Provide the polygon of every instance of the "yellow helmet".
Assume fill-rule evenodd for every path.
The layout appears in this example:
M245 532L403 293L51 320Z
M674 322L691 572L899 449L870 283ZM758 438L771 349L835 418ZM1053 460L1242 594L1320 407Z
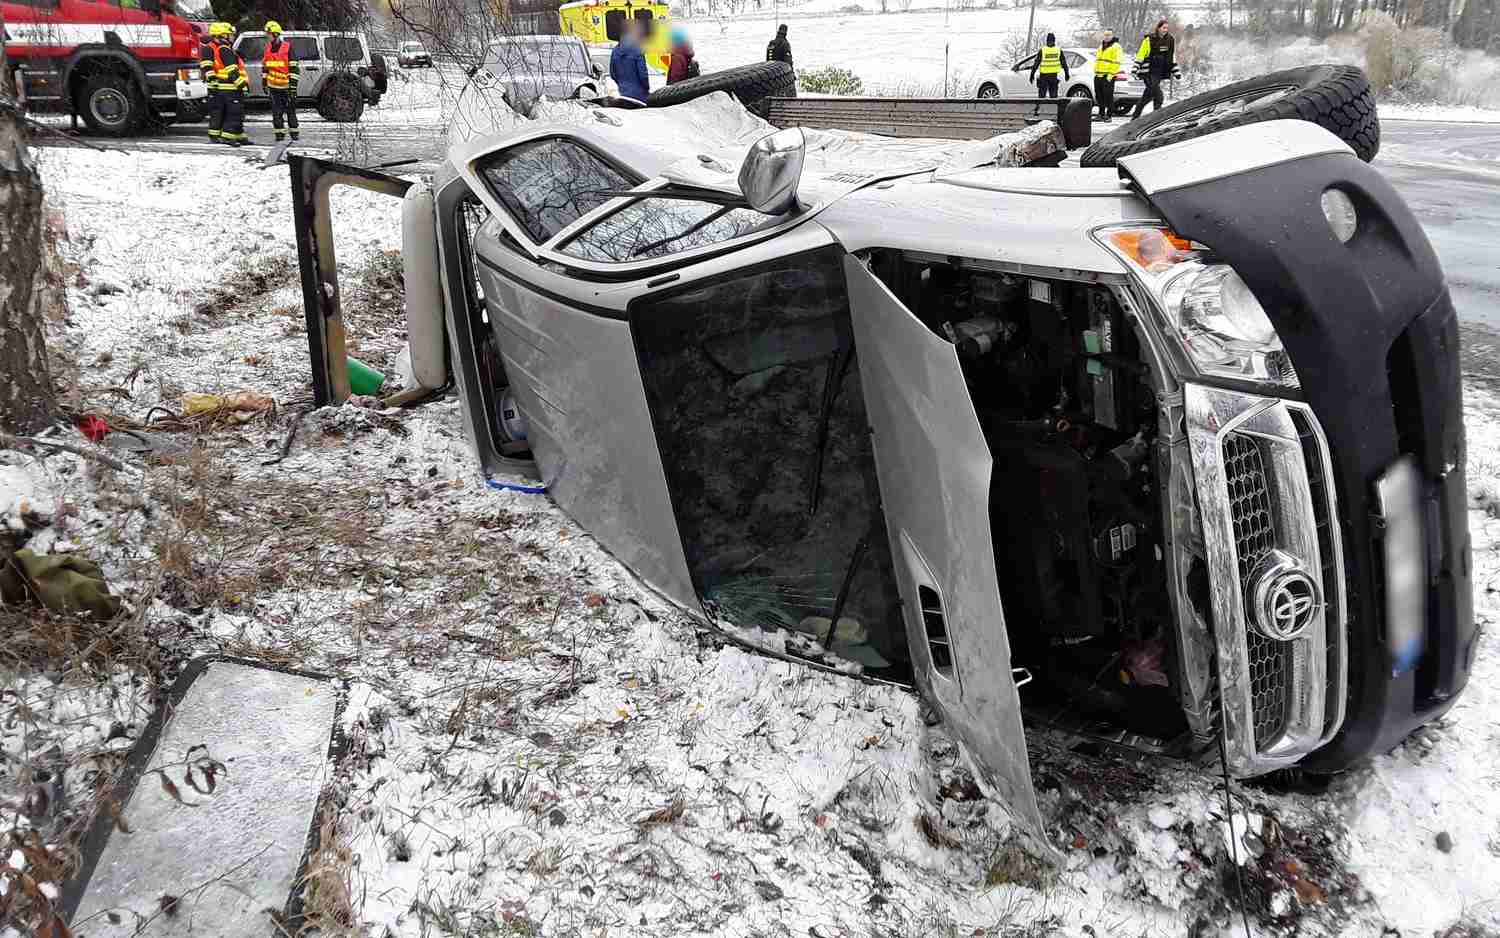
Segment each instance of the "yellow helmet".
M234 30L232 26L226 22L219 21L211 24L208 32L211 37L232 35Z
M265 25L265 31L268 33L278 34L282 32L282 28L278 21L270 20Z

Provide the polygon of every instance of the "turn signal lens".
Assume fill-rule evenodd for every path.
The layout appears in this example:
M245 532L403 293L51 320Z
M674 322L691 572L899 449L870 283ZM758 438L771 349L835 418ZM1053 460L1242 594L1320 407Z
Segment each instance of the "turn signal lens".
M1350 197L1344 191L1331 187L1323 192L1320 200L1323 213L1337 239L1342 243L1348 243L1356 232L1358 221L1357 211Z
M1178 263L1194 259L1199 255L1192 242L1177 235L1165 228L1118 229L1107 234L1108 239L1115 248L1138 266L1150 273L1162 273Z

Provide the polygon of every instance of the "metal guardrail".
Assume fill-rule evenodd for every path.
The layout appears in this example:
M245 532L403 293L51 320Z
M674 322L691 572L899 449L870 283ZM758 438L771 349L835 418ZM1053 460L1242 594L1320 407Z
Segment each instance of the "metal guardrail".
M1091 141L1092 102L1086 98L941 98L803 97L770 99L768 121L777 127L802 126L849 130L896 137L919 137L953 139L983 139L1050 119L1060 126L1068 149L1087 146Z

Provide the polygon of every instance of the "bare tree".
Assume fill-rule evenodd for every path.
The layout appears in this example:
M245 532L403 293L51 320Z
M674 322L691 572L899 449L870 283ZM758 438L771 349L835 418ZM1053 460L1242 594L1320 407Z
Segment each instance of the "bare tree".
M25 118L3 49L0 44L0 430L27 433L47 424L57 406L49 369L42 322L43 230L43 187L28 147ZM0 34L4 34L4 16L0 14Z

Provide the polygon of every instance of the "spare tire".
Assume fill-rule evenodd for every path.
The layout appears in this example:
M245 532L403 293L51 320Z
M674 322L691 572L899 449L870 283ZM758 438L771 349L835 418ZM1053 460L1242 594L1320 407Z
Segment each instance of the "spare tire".
M360 79L352 73L347 71L333 74L326 79L316 101L316 110L324 120L332 122L358 122L366 105L363 85Z
M725 91L737 98L745 108L764 118L769 106L768 97L796 97L796 78L792 66L783 62L765 62L731 68L674 83L650 93L647 103L649 107L666 107L687 102L718 91Z
M1379 127L1375 101L1364 72L1352 66L1320 65L1285 70L1234 83L1176 102L1126 124L1090 146L1081 157L1082 167L1108 167L1123 157L1238 126L1279 119L1301 119L1318 124L1344 140L1362 160L1371 161L1379 151Z

